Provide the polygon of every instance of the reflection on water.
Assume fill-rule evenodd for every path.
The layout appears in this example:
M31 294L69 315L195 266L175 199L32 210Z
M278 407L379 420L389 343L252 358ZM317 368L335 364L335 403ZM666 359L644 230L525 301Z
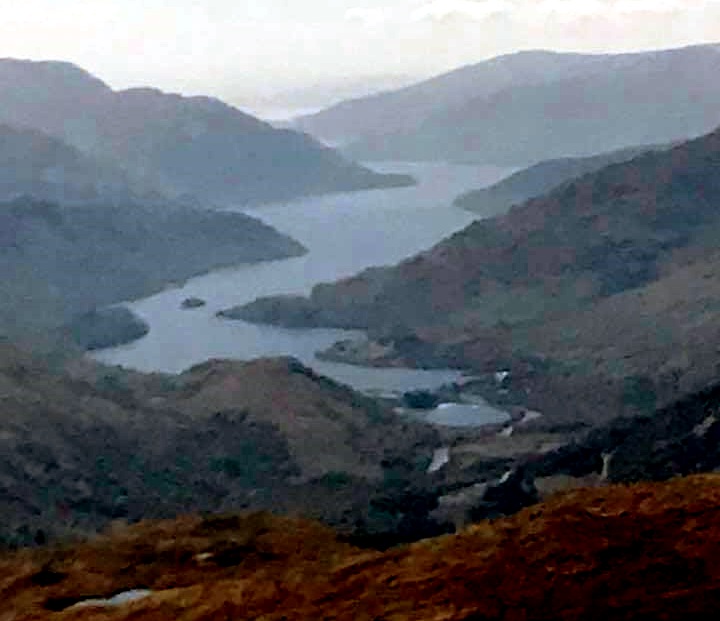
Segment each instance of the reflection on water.
M245 359L267 356L292 355L322 373L361 390L398 391L433 388L459 378L459 372L449 370L369 369L316 360L315 353L338 340L358 336L352 332L337 330L292 330L218 319L214 315L219 310L250 301L260 296L287 293L308 293L315 284L349 276L369 266L393 264L424 249L469 224L475 216L451 206L452 200L463 191L492 184L513 171L492 167L427 164L388 163L374 168L384 171L413 174L420 182L416 187L342 194L269 205L246 211L303 243L310 252L303 257L221 270L193 279L180 288L168 290L128 305L152 327L148 336L131 344L99 352L94 355L99 360L147 371L178 372L207 359L219 357ZM182 301L191 296L208 301L205 307L189 310L181 309Z

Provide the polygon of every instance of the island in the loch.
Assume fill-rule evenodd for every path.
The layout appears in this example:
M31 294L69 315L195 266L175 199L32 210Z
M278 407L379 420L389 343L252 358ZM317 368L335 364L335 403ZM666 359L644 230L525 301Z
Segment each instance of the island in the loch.
M181 303L181 308L184 310L189 310L196 309L204 307L207 303L204 299L197 297L192 296L184 299Z

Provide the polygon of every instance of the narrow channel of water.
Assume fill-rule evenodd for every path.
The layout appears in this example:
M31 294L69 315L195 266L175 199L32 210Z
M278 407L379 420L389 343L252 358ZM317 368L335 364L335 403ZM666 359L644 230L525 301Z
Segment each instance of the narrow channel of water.
M490 185L513 171L501 168L436 164L389 163L374 167L383 171L413 174L420 182L416 187L334 195L265 206L246 211L303 243L310 250L306 256L291 259L221 270L191 280L184 285L129 304L132 309L150 324L150 335L131 344L95 353L98 360L146 371L179 372L206 359L220 357L247 359L265 356L292 355L325 375L364 391L393 392L415 389L431 389L459 378L459 372L451 370L371 369L321 361L314 354L340 339L356 336L351 332L338 330L291 330L218 319L214 314L219 310L250 301L260 296L287 293L308 293L315 284L349 276L369 266L393 264L430 246L470 223L475 216L452 206L453 199L466 190ZM207 300L207 306L185 311L180 308L182 300L192 296Z

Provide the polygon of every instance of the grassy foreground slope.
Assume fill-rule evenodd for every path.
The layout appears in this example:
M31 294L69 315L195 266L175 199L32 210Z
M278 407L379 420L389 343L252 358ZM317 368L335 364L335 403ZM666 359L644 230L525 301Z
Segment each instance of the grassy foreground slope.
M185 621L331 619L353 621L360 619L469 621L482 619L573 620L602 619L707 619L720 612L720 483L717 476L704 476L651 485L583 490L557 497L510 518L477 524L456 535L430 540L382 554L362 552L337 541L331 533L311 524L260 515L208 519L188 518L176 522L146 523L76 547L25 553L0 560L3 607L18 621L71 620L98 621L155 621L174 618ZM76 605L91 598L105 598L132 589L148 589L150 595L133 603L113 607Z

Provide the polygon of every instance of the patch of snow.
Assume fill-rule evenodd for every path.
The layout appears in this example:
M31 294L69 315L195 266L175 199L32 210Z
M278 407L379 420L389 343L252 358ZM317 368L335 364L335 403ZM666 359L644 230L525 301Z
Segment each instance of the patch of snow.
M704 420L694 428L693 432L696 436L701 437L705 436L713 425L717 422L716 416L710 415Z
M609 472L610 464L614 453L602 453L603 466L600 478L603 481L607 481L609 476Z
M105 608L121 606L141 600L151 595L153 591L145 590L133 590L121 593L107 599L92 599L76 603L67 610L77 610L85 608Z
M514 432L514 428L512 425L505 427L498 432L497 436L508 438L512 436Z
M497 371L494 375L495 381L499 384L503 383L510 375L510 372L506 370L500 370L502 371Z
M450 452L449 448L442 448L435 450L432 461L430 465L427 470L428 474L437 472L450 462Z
M507 482L509 480L512 475L512 471L508 470L500 479L498 482L499 484L503 484Z
M526 410L524 414L522 419L520 420L519 424L523 425L543 417L542 413L536 411Z

